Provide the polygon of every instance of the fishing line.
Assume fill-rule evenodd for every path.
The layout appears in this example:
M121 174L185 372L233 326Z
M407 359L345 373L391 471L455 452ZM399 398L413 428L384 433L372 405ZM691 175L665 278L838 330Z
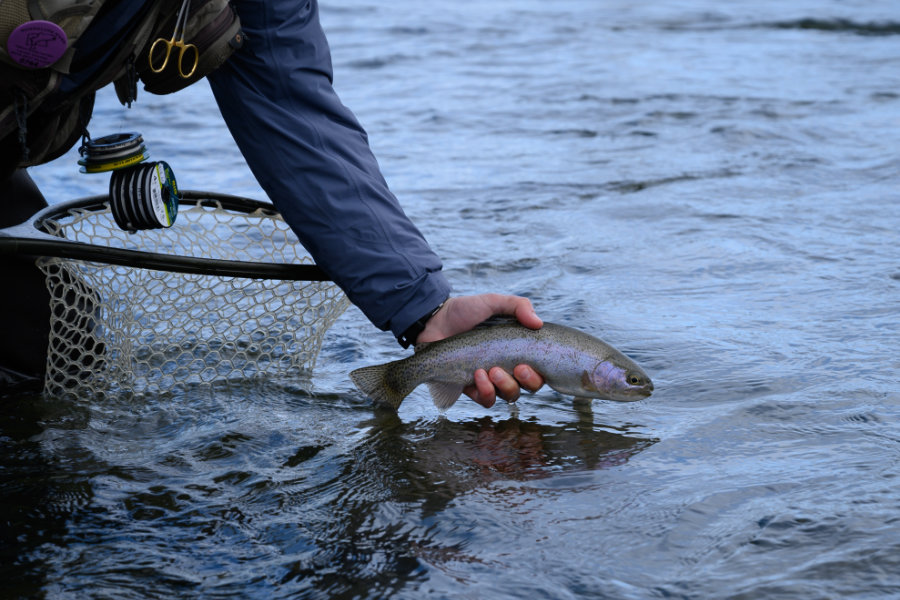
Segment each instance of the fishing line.
M109 193L111 211L118 226L123 230L132 231L170 227L174 222L177 215L179 195L176 181L171 168L167 163L161 161L143 164L114 171L111 175Z
M87 139L79 149L82 158L78 161L82 173L97 173L111 171L127 167L145 160L149 155L140 133L120 133L93 139Z

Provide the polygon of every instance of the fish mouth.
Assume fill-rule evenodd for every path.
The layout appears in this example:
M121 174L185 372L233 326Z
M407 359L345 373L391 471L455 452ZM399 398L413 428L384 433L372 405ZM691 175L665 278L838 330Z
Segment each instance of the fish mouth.
M612 399L623 402L633 402L645 399L651 396L654 389L653 383L649 381L641 386L633 386L621 391L618 397Z

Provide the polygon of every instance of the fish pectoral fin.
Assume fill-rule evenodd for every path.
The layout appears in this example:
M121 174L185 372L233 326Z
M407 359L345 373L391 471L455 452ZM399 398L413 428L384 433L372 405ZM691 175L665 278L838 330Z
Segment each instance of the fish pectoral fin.
M436 382L430 382L428 386L430 394L436 407L443 410L451 407L458 399L462 395L464 386L456 383Z
M598 391L597 387L592 380L590 375L587 371L583 371L581 379L582 388L586 391L596 392Z

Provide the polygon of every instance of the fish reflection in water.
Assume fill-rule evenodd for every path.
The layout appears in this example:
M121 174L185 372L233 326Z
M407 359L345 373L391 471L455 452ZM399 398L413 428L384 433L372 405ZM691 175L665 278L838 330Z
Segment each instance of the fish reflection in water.
M522 420L513 412L509 418L498 420L490 416L460 422L442 418L424 421L404 422L389 411L379 411L371 424L372 428L366 448L368 468L386 473L392 482L392 495L406 500L418 498L430 504L446 502L467 491L495 481L525 481L545 478L565 471L594 470L618 466L657 441L629 434L627 430L617 432L611 427L595 424L588 405L580 408L573 422L557 424L542 423L535 419Z

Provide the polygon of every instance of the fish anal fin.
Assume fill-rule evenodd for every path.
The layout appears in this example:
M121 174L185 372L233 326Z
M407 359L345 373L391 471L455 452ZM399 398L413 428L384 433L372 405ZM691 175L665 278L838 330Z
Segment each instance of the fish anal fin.
M463 392L464 386L457 383L435 382L429 382L428 386L430 394L436 407L442 410L449 408L455 403Z

